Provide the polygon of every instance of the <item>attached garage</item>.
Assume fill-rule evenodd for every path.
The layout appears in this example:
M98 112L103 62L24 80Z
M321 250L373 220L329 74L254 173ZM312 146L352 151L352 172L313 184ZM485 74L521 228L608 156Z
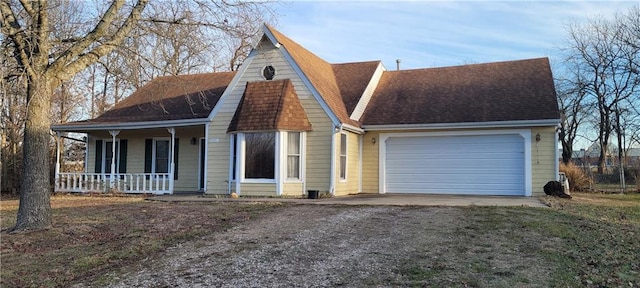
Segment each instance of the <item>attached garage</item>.
M381 166L381 192L386 193L459 194L464 195L499 195L530 196L530 159L530 130L519 131L491 131L459 133L417 133L387 134L381 135L382 144L380 152Z

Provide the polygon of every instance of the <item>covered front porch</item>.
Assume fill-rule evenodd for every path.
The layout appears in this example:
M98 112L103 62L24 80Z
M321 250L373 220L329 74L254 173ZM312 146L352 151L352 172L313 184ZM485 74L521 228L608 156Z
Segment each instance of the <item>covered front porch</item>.
M164 194L173 194L177 191L205 191L204 160L206 150L205 125L176 127L130 127L110 127L119 129L105 129L105 127L90 129L86 127L51 127L56 132L57 144L54 190L56 192L89 193L101 193ZM63 171L61 163L61 153L66 149L61 140L69 133L85 133L85 144L84 171Z
M55 171L55 191L81 192L79 193L117 191L128 193L172 194L176 192L206 191L207 182L205 179L207 143L220 140L216 138L207 140L207 131L211 121L209 117L217 103L236 74L232 72L221 72L189 75L158 77L117 103L114 107L95 118L74 122L51 125L59 140L66 133L82 133L87 135L85 140L86 150L82 172L61 171L59 155ZM64 149L58 144L58 155ZM224 183L211 183L211 185L228 185Z

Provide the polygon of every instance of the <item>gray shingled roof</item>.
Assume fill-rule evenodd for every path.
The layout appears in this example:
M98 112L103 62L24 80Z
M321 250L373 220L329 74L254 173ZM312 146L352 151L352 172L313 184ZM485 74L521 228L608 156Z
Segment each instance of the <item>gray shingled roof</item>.
M550 65L547 58L448 67L384 72L367 108L359 123L349 118L380 61L334 64L328 63L271 27L266 27L288 51L331 109L343 123L354 125L432 124L529 120L553 120L560 119ZM207 118L234 76L236 72L223 72L191 75L158 77L119 103L115 107L96 118L88 120L56 125L57 131L75 125L124 123ZM281 97L285 94L270 94L274 97Z
M299 100L292 83L289 79L280 80L248 82L242 97L234 115L229 125L227 132L237 132L290 130L291 131L311 131L312 127Z
M114 107L96 118L87 120L60 124L55 126L61 127L68 126L105 123L123 123L205 118L207 118L234 76L236 72L223 72L219 73L213 73L173 76L165 76L156 78L136 91L131 95L118 103Z
M332 64L333 71L346 109L348 114L351 115L368 85L373 75L381 61L369 61L367 62L358 62L350 63Z
M419 124L481 122L527 120L560 119L550 66L547 58L535 59L426 69L391 71L385 71L360 122L364 125Z

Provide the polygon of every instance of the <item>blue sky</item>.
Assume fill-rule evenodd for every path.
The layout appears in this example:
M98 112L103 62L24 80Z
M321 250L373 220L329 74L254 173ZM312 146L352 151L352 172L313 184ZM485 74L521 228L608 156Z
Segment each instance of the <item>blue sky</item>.
M332 63L350 62L372 60L382 60L387 69L395 69L395 59L401 59L401 69L423 68L542 57L550 57L553 63L559 56L559 49L565 42L565 27L567 23L584 21L589 17L600 16L610 18L618 11L625 11L631 6L640 2L635 1L437 1L293 1L278 6L279 21L275 24L277 29L319 56Z

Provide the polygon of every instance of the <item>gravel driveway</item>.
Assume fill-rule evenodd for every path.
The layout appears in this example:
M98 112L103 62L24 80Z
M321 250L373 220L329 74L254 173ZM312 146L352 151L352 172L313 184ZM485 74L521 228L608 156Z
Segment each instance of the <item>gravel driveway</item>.
M327 287L331 286L362 287L412 286L426 283L413 281L416 272L421 279L431 276L423 274L433 272L437 286L544 286L551 269L536 253L522 253L523 248L519 243L501 244L488 233L476 240L459 236L460 229L473 221L465 216L463 208L445 207L363 207L293 205L222 233L214 234L170 248L161 259L145 259L133 267L128 267L128 272L111 272L108 278L115 282L100 284L111 287L289 287ZM96 282L81 284L77 286L96 286ZM481 264L487 269L477 269L476 264Z

